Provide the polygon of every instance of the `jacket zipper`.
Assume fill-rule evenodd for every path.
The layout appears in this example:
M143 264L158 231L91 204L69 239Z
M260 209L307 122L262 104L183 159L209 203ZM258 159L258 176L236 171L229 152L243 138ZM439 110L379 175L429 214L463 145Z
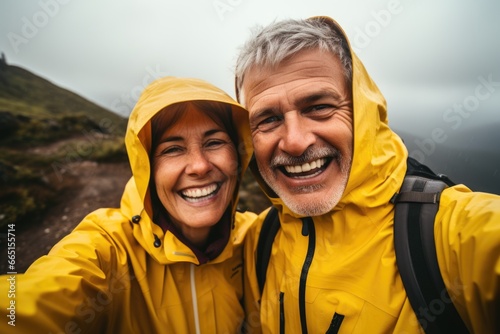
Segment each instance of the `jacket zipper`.
M191 293L192 297L193 313L195 324L195 326L196 334L200 334L201 333L200 328L199 317L197 299L196 287L195 278L195 266L194 264L190 264L190 273Z
M335 313L332 320L329 328L326 333L327 334L337 334L339 330L343 320L345 316L337 313Z
M314 256L315 248L315 230L313 221L311 217L302 218L303 225L302 228L302 236L309 236L308 248L305 260L302 269L300 278L299 289L299 307L302 333L305 334L307 333L306 308L305 298L306 292L306 284L309 268L312 262Z
M284 292L280 292L279 300L280 306L280 334L284 334L285 332L285 328L284 309Z

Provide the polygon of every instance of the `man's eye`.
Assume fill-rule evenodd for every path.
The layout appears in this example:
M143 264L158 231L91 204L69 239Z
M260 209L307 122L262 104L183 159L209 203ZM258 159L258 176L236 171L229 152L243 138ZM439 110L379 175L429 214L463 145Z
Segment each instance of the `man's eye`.
M273 129L279 125L283 119L283 116L277 115L273 115L275 116L270 116L263 119L258 123L258 129L261 131L268 131Z
M317 104L319 105L314 105L303 109L302 113L308 117L319 120L326 119L330 118L331 117L336 113L337 109L335 106L327 104Z
M267 124L279 121L279 117L277 116L272 116L270 117L269 117L265 119L260 123L262 124Z
M321 105L315 105L310 107L306 109L306 112L310 112L319 111L329 108L332 106L324 104L319 104Z

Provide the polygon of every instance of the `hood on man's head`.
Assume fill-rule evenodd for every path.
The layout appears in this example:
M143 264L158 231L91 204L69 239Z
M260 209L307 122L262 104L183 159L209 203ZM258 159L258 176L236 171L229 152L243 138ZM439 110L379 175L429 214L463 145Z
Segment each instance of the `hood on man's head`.
M345 191L335 209L340 209L348 205L362 203L371 207L386 205L395 192L400 188L402 178L406 170L406 163L407 151L402 141L388 126L386 102L382 94L367 72L364 66L351 47L346 34L337 22L330 17L322 16L317 16L302 20L289 20L290 22L297 21L316 21L326 25L343 37L341 42L350 52L352 67L350 87L352 95L353 115L353 132L354 136L352 165ZM251 170L274 205L283 206L287 212L295 216L265 183L254 161L252 161ZM243 84L244 76L243 69L237 67L235 82L237 96L244 92L239 91ZM248 66L250 60L247 58L237 65ZM302 51L295 48L292 55ZM255 49L259 48L255 44L249 44ZM278 22L271 25L271 30L273 25L282 25ZM261 33L257 31L255 37Z

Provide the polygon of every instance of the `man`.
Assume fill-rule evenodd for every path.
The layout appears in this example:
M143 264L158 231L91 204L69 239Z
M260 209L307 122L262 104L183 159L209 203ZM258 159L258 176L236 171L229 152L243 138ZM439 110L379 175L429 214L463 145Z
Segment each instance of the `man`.
M388 126L385 100L359 60L350 48L343 30L330 18L319 17L306 20L289 20L275 23L255 33L242 49L236 67L236 84L238 100L248 109L255 155L253 172L278 211L281 226L274 240L262 297L255 283L255 250L261 225L257 228L256 235L249 238L248 275L250 279L247 307L256 309L249 317L249 328L271 333L287 332L318 333L419 333L423 330L418 320L431 321L440 311L439 307L416 314L411 307L396 264L393 233L394 209L391 199L400 189L407 169L407 151L402 141ZM435 220L435 240L439 266L450 297L469 330L479 333L500 332L500 323L497 319L500 309L500 197L492 194L474 193L462 184L443 190L440 201L440 208ZM268 211L259 216L261 224ZM452 302L447 298L436 303Z

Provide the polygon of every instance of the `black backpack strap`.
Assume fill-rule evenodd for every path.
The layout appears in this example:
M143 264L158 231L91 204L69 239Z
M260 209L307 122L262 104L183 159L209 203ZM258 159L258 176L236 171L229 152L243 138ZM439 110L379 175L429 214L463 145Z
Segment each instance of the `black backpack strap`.
M437 259L434 237L434 226L435 216L438 210L441 191L448 186L440 177L436 180L420 176L410 175L405 177L401 191L392 199L395 204L394 238L397 264L409 300L422 327L426 333L468 333L467 328L451 301L441 275Z
M456 184L445 175L443 174L437 174L432 171L427 165L422 164L412 157L407 157L407 170L406 175L412 175L419 176L430 179L435 180L439 180L443 182L448 186L453 186Z
M267 215L263 223L259 236L258 244L257 248L256 267L257 278L259 286L260 293L262 293L266 278L266 274L269 261L271 255L271 251L274 240L277 233L280 227L280 224L278 215L278 211L276 207L272 206Z

